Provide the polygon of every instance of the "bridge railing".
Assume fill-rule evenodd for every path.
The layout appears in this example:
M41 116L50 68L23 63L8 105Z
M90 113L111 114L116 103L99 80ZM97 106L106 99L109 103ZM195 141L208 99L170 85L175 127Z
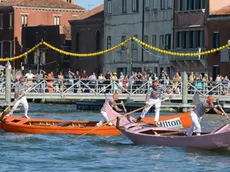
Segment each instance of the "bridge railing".
M116 93L133 95L136 94L144 94L148 91L152 84L151 80L141 80L133 81L131 80L127 81L115 80L83 80L65 79L59 80L61 79L34 79L32 80L26 80L26 86L32 90L27 94L34 93L39 93L40 95L44 94L49 93L49 94L54 93L63 95L68 94L89 93L97 95L104 93ZM188 94L193 94L197 92L202 95L228 95L230 92L230 85L227 83L214 83L208 82L210 83L198 81L196 82L188 84ZM176 95L181 95L182 91L182 82L176 81L169 81L167 82L161 82L161 87L165 90L167 89L172 91ZM0 83L0 94L5 94L5 80ZM12 82L12 92L14 92L14 89L17 82Z

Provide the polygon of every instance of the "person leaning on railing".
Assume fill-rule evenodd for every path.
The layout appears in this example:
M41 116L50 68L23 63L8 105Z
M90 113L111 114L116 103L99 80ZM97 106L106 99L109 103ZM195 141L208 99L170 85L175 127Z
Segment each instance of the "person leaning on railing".
M190 84L194 84L196 78L193 71L192 71L189 76L189 82Z
M174 92L176 93L180 93L178 86L179 86L179 82L183 81L182 80L182 79L177 71L175 75L173 78L173 82L172 87Z
M103 93L105 90L104 83L106 80L106 79L102 73L98 76L98 88L100 92L102 89Z

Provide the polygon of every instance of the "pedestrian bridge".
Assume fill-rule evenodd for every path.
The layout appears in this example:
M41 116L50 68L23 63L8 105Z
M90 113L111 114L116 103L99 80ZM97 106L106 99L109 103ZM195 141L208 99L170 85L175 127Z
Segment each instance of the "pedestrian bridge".
M64 102L62 101L74 100L78 101L85 100L104 100L106 96L110 96L114 93L119 93L122 100L128 100L136 102L141 102L145 101L145 96L146 92L150 89L152 81L131 81L109 80L101 81L97 80L92 81L86 80L71 80L67 79L39 80L35 79L26 81L27 88L26 95L28 99L43 100L54 100ZM184 99L189 102L193 100L193 96L195 92L200 94L202 99L208 95L213 95L223 102L230 104L230 91L229 86L223 83L203 83L201 82L192 84L188 84L187 92L186 97L182 95L183 84L180 82L169 81L168 83L162 82L161 86L163 90L171 90L174 94L173 102L181 103L183 98ZM3 100L5 99L5 84L3 81L0 85L0 99ZM16 83L11 83L11 98L14 99L14 88Z

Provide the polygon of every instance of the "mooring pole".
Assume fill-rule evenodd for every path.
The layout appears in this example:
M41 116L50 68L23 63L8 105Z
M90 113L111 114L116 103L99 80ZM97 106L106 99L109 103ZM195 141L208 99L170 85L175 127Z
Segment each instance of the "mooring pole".
M12 67L9 61L8 61L5 67L5 77L6 81L5 92L5 101L8 106L11 102L11 75Z
M183 107L182 110L183 112L187 112L188 110L188 106L187 108L188 102L188 76L186 72L183 72L182 81L182 103Z

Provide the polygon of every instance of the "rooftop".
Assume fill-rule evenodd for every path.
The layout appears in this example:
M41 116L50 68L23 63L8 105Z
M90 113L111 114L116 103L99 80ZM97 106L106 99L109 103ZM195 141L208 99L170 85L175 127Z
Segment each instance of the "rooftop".
M216 11L211 13L211 15L229 15L230 13L230 5L225 7L224 7Z
M86 10L83 7L66 2L62 0L29 0L8 0L8 1L0 3L0 7L18 6L25 7L32 7L49 8L54 8L67 9L82 10Z
M104 4L103 4L99 6L95 8L94 8L91 10L87 11L84 13L83 13L76 18L76 20L82 20L90 17L104 11Z

